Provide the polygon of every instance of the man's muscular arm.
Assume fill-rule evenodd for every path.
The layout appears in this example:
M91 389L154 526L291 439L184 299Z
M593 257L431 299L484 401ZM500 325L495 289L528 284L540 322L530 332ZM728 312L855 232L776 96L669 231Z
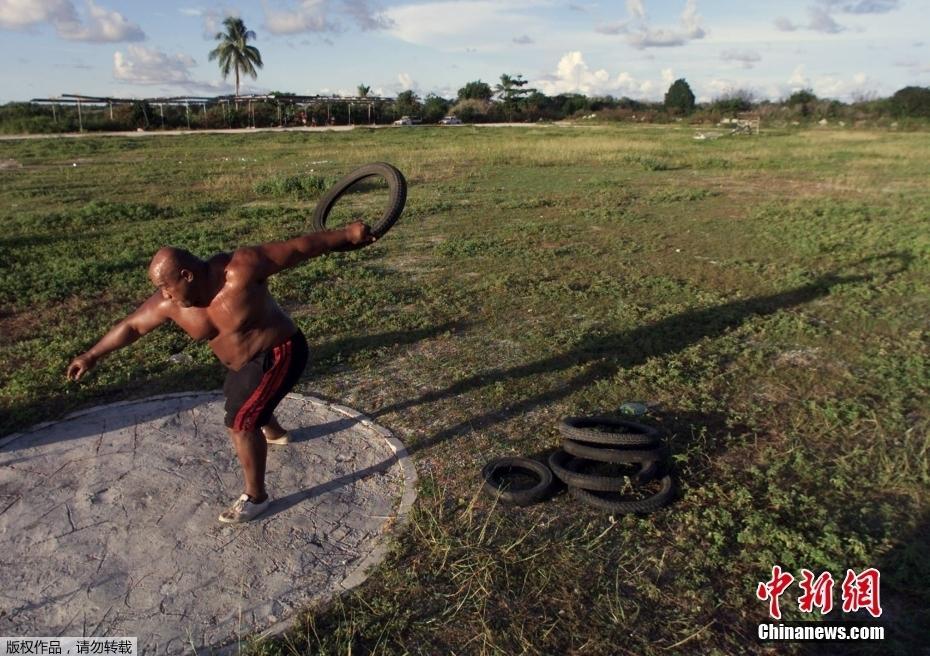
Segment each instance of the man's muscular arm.
M354 250L366 246L376 240L367 225L358 221L347 225L343 228L312 233L281 242L272 242L251 248L238 250L233 258L247 259L259 278L264 278L302 263L309 259L329 252Z
M67 370L67 377L71 380L78 380L95 366L98 360L110 352L129 345L168 320L170 309L170 301L165 300L159 290L148 299L135 311L112 328L89 350L72 361Z

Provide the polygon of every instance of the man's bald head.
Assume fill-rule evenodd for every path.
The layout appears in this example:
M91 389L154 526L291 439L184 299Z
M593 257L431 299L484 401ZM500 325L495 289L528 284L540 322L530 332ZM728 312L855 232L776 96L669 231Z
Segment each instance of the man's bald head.
M182 271L189 271L192 275L202 270L204 262L186 250L172 247L163 247L157 251L151 261L149 268L149 278L158 286L164 283L173 283L182 277Z
M149 266L149 276L153 284L160 289L163 297L182 307L198 306L202 303L207 284L208 272L207 264L185 250L166 246L156 253Z

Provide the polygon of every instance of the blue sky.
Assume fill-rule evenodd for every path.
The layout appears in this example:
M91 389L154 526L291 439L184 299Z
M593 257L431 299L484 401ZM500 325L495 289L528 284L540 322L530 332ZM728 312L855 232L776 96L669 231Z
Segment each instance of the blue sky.
M224 15L238 15L255 33L265 64L257 80L245 79L242 93L277 90L308 94L331 93L350 95L360 83L385 96L407 89L452 97L464 83L478 78L494 84L502 73L521 74L544 93L574 92L659 99L674 79L686 77L700 100L709 100L736 89L749 89L761 98L778 99L799 88L812 88L818 95L846 100L877 94L883 97L906 85L930 86L930 0L789 0L782 2L740 2L736 0L428 0L264 0L257 2L178 0L123 2L116 0L0 0L0 48L4 62L0 102L75 93L129 97L190 94L211 95L231 92L233 79L224 82L215 64L207 56Z

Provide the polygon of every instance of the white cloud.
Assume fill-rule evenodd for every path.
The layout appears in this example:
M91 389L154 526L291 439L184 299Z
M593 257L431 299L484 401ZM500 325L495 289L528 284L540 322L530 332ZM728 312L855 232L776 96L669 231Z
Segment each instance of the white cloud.
M548 0L436 0L419 4L408 4L391 7L384 14L394 22L388 32L393 36L409 43L433 47L449 52L458 52L470 48L479 48L483 52L501 51L509 48L513 34L537 33L542 34L547 26L536 9L550 5Z
M270 7L267 0L263 0L263 5L265 17L265 25L269 32L276 34L291 34L303 32L322 32L337 31L338 27L329 21L328 16L330 9L328 0L300 0L293 8L280 10Z
M871 95L877 84L863 73L857 73L847 78L839 76L824 76L816 78L812 87L817 96L829 98L851 99L858 96L863 97Z
M861 71L845 77L836 75L821 75L812 78L808 73L804 64L798 64L792 72L785 85L769 91L769 97L783 97L802 89L810 89L821 98L839 98L848 100L871 95L882 85Z
M692 39L702 39L706 34L701 24L702 19L697 13L697 9L696 0L687 0L686 5L681 17L681 22L685 29L688 37Z
M631 32L627 38L629 44L638 49L661 47L672 47L684 45L689 41L703 38L707 35L702 25L702 19L697 12L696 0L687 0L685 7L680 17L680 26L673 28L652 28L643 22L637 32Z
M834 17L836 13L851 15L884 14L899 9L901 5L900 0L814 0L814 3L808 6L809 20L805 28L814 31L829 34L836 34L846 31L847 27L839 23ZM775 20L775 27L782 31L794 31L802 26L784 17L780 17Z
M189 70L196 65L195 60L188 55L179 53L172 55L153 49L135 45L128 45L126 56L120 50L114 53L113 77L119 81L145 85L156 84L179 84L184 85L193 83Z
M193 8L183 8L179 9L180 13L186 16L197 17L201 18L202 24L202 32L204 39L211 40L215 39L215 35L223 30L222 22L228 17L240 17L240 13L237 9L229 7L212 7L207 9Z
M866 96L871 94L881 85L863 72L858 72L846 77L834 75L820 75L812 78L807 72L804 64L795 67L785 86L780 89L782 97L789 94L802 89L812 89L817 96L824 98L852 99L858 96Z
M807 76L805 67L802 63L801 65L796 66L792 74L788 79L787 82L793 92L795 91L811 87L811 80Z
M145 35L140 26L130 21L118 12L109 10L96 4L91 0L86 0L86 15L83 20L70 0L0 0L0 27L15 29L29 28L44 23L52 24L59 36L66 39L79 41L100 42L140 41L145 39Z
M675 81L675 77L672 68L666 68L661 71L661 75L662 81L665 85L669 86Z
M369 31L387 29L393 25L392 19L384 14L382 10L374 6L374 3L369 0L343 0L343 6L345 11L363 31Z
M725 61L733 61L739 63L744 68L752 68L756 62L761 61L761 56L757 52L749 50L740 50L730 49L721 53L721 58Z
M542 76L538 79L532 81L531 85L548 95L556 95L564 93L581 93L594 96L603 95L625 95L637 97L651 96L657 87L655 82L648 80L639 80L626 71L612 77L606 69L591 70L580 51L571 51L562 56L554 73ZM669 68L662 72L664 79L673 74Z
M130 21L117 11L110 11L96 4L91 0L86 0L87 12L86 21L74 20L55 23L59 36L70 40L96 42L140 41L145 39L145 35L140 26Z
M595 27L595 32L607 35L615 35L623 33L624 34L629 31L628 22L624 21L619 21L615 22L600 24Z
M405 72L403 72L398 74L397 79L400 91L409 90L418 90L418 83L413 79L411 75Z
M641 20L646 20L646 15L645 8L642 0L627 0L626 2L627 10L632 17Z
M516 37L512 40L514 44L521 45L529 45L534 43L533 39L527 35L520 35L522 36Z
M835 21L827 9L820 7L809 7L810 21L808 27L812 30L820 32L834 34L844 31L846 28Z
M818 0L819 3L830 9L835 9L840 12L852 14L874 14L887 13L900 7L900 0Z
M52 23L77 21L77 14L71 0L0 0L0 27L11 29L20 29L30 27L47 22Z
M335 0L298 0L293 4L287 3L280 9L270 4L269 0L262 0L265 18L265 26L272 34L291 34L307 32L328 33L336 33L344 31L344 26L332 16L339 13L348 18L362 31L384 30L393 26L395 21L377 5L376 0L340 0L337 6Z
M674 47L684 45L687 41L686 37L681 33L673 30L661 29L644 29L639 32L630 35L628 42L637 49L641 49L659 47Z

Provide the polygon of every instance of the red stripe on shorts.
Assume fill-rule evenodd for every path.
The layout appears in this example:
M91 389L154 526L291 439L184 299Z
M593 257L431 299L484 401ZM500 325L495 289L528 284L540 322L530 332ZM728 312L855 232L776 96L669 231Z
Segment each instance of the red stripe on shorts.
M233 423L233 429L238 430L255 428L253 424L258 415L271 397L278 389L289 368L291 357L291 343L289 341L273 348L274 363L263 376L257 388L240 408Z

